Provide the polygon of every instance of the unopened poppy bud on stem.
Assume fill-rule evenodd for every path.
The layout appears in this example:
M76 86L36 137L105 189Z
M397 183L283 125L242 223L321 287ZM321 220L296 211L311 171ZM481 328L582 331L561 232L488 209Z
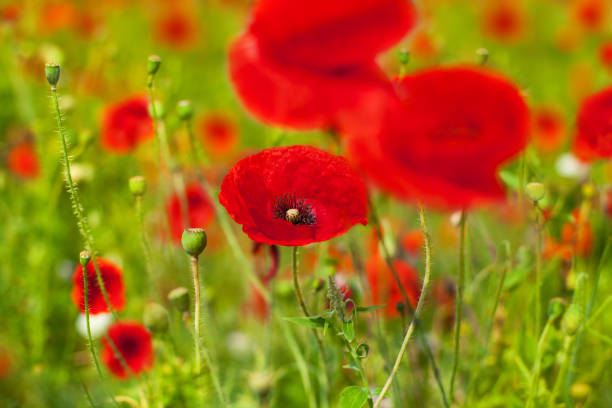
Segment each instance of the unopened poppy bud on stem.
M147 186L146 179L142 176L134 176L129 179L129 188L131 193L135 196L141 196L145 194Z
M53 90L56 86L59 80L60 74L60 68L59 64L52 62L45 64L45 72L46 78Z
M548 313L549 319L555 320L561 316L562 315L565 308L567 302L564 299L560 298L554 298L550 300L548 307Z
M207 237L204 229L200 228L190 228L184 230L181 240L183 248L189 255L194 257L198 257L206 247L207 243Z
M143 318L143 323L151 332L156 333L160 333L164 332L168 329L169 323L169 319L168 312L160 303L150 302L146 307L144 311Z
M176 110L178 115L181 120L186 121L191 120L192 116L193 118L194 110L191 101L187 100L182 100L177 103L177 107Z
M190 304L189 293L187 288L183 287L179 287L174 289L168 293L168 300L172 303L175 308L181 312L185 312L189 311Z
M161 63L161 59L159 56L155 55L151 55L148 59L147 68L147 73L150 75L155 75L158 70L159 70Z
M544 198L545 194L546 194L546 190L543 184L535 182L531 182L533 183L528 183L525 188L525 191L527 195L533 202L537 202Z
M404 65L408 64L410 57L410 52L407 50L401 50L400 52L399 50L398 58L401 64Z
M86 268L91 259L91 255L89 251L83 250L85 251L80 252L79 259L80 257L80 263L84 269L85 268Z

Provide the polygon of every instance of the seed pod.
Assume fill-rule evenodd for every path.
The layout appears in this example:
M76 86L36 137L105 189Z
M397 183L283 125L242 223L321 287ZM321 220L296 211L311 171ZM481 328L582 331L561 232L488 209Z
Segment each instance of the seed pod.
M187 100L182 100L177 103L177 105L176 112L181 120L186 121L190 120L193 117L194 111L191 101Z
M142 176L134 176L129 179L129 188L131 193L135 196L140 196L144 195L146 191L147 185L146 179Z
M206 247L207 243L207 237L204 229L200 228L189 228L184 230L181 240L184 250L190 255L194 257L198 257Z
M156 73L159 69L161 64L161 60L159 56L155 55L151 55L148 59L147 66L147 73L150 75L155 75Z
M527 195L533 202L537 202L544 198L545 194L546 194L546 190L543 184L535 182L531 182L533 183L528 183L525 188L525 191Z
M45 73L47 81L52 88L55 88L59 80L60 74L60 68L59 64L55 63L47 63L45 66Z

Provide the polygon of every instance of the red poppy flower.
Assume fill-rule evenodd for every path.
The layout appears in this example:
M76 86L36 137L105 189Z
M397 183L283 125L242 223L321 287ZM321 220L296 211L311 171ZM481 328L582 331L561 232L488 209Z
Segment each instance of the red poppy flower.
M385 261L379 256L372 256L368 261L366 265L366 273L371 290L374 304L379 305L386 305L384 309L386 316L391 317L398 316L396 305L403 300L401 293ZM408 263L398 260L394 260L394 266L398 273L401 282L410 300L411 306L415 307L417 303L420 293L419 280L416 270Z
M101 141L103 148L108 151L119 154L124 154L129 153L135 149L140 142L150 139L153 135L153 122L148 112L148 101L146 97L142 96L133 96L112 104L107 107L103 114Z
M524 13L520 6L516 0L499 0L490 3L485 10L484 21L484 28L487 33L492 36L503 41L514 41L520 38L523 34L525 23L525 18Z
M123 310L125 303L125 291L121 269L110 261L103 258L96 258L101 275L110 303L115 310ZM92 314L104 313L109 312L104 296L98 283L97 276L93 261L87 265L87 279L89 312ZM80 264L75 270L73 277L72 299L77 308L82 312L85 312L84 297L83 272L82 266Z
M213 114L203 117L200 123L200 127L203 138L203 142L206 148L206 151L216 156L221 156L226 155L236 147L238 140L238 130L233 120L227 116L222 114Z
M404 234L404 235L401 239L401 245L403 249L407 252L412 255L418 255L422 251L424 243L424 239L422 231L419 229L413 229Z
M157 40L161 43L177 49L184 49L188 48L194 44L197 38L197 24L192 14L187 11L170 7L162 13L156 24L155 33Z
M608 0L573 0L572 11L572 15L575 21L585 30L594 31L604 28L607 19L607 15L609 11L609 4Z
M8 154L7 161L8 166L12 172L21 177L30 179L36 177L39 173L39 164L35 149L33 144L29 142L25 142L13 147Z
M9 3L4 5L0 7L0 19L4 21L9 23L16 22L20 17L22 13L22 6L15 2L13 3Z
M40 14L39 26L41 31L45 34L52 34L57 31L75 27L78 21L79 15L79 10L71 3L67 1L51 2L44 6Z
M185 222L181 206L181 201L178 194L174 194L166 201L166 210L173 241L180 244L181 237L185 228L205 228L209 226L214 217L214 208L208 195L200 184L194 182L189 184L185 188L185 195L188 213L188 221L189 225L185 225Z
M611 41L601 45L599 49L599 59L602 65L607 69L612 72L612 41Z
M149 369L153 364L154 360L154 352L150 333L144 326L136 322L118 322L109 327L108 332L108 336L111 340L129 368L132 374L137 375L142 372ZM104 336L103 340L102 361L115 376L121 379L125 379L129 377L130 373L124 368L120 359L116 356L112 347L109 343L108 339Z
M339 0L332 2L322 0L304 1L261 0L256 4L251 23L246 33L232 45L230 53L230 71L232 81L243 102L252 113L265 122L296 128L321 128L338 126L338 116L376 104L371 98L377 95L379 87L386 88L386 80L374 62L376 55L399 41L414 24L415 12L410 2L403 0Z
M223 179L219 200L234 220L241 225L244 232L254 241L276 245L297 246L327 240L344 233L357 223L367 224L367 201L365 184L349 165L346 159L309 146L292 146L266 149L238 162Z
M565 131L562 114L556 109L551 107L540 107L533 111L532 119L533 139L536 146L541 150L547 152L553 151L559 149L563 142L564 131Z
M469 68L441 68L428 70L405 77L397 83L398 100L387 107L384 121L346 130L348 150L351 157L377 184L399 197L408 200L419 200L435 206L449 208L466 207L504 197L504 193L496 177L496 170L505 161L519 153L526 146L529 124L527 108L517 89L501 77L483 69Z
M587 161L598 159L612 159L612 86L589 97L583 101L580 107L577 119L577 134L574 141L574 153L581 159Z

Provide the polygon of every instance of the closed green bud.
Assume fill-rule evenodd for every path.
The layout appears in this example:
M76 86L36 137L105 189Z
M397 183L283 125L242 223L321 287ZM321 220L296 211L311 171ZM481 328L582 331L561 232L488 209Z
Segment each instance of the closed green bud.
M563 318L562 326L565 333L571 336L575 335L578 330L581 326L582 314L580 307L572 303L568 308Z
M186 121L190 120L193 116L194 112L194 109L192 104L191 101L187 100L182 100L177 103L177 107L176 110L178 115L181 120Z
M200 228L189 228L184 230L181 240L184 250L190 255L194 257L198 257L206 247L207 243L207 237L204 229Z
M84 269L85 268L86 268L91 259L91 255L89 251L85 250L81 252L80 251L79 259L80 263Z
M189 311L190 306L189 291L184 287L178 287L169 292L167 296L169 300L175 308L181 312L185 312Z
M401 64L405 65L409 62L410 56L410 52L406 50L401 50L398 55L399 60Z
M129 188L131 193L135 196L141 196L145 194L147 186L146 179L142 176L134 176L129 179Z
M549 319L555 320L557 319L562 315L565 308L566 303L567 303L564 299L560 298L554 298L550 300L548 307L548 313Z
M150 75L155 75L156 73L159 69L161 64L161 60L159 56L155 55L151 55L148 59L147 66L147 73Z
M47 63L45 66L45 72L46 78L51 87L54 88L57 84L59 80L60 74L60 68L59 64L55 63Z
M161 305L159 303L151 302L145 307L143 317L143 323L151 332L156 333L160 333L164 332L168 329L169 323L169 318L168 311Z
M535 182L531 182L533 183L528 183L525 188L525 191L527 195L532 201L537 202L541 200L545 196L546 192L546 190L543 184Z

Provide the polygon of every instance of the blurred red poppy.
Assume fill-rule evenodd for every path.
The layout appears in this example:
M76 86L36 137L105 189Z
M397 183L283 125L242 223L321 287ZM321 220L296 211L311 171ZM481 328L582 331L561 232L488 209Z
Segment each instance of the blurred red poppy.
M120 154L124 154L132 152L140 143L153 137L153 122L148 111L148 99L144 96L139 95L130 97L109 105L105 110L103 114L101 138L102 147L109 152Z
M39 26L41 31L45 34L52 34L57 31L76 27L79 19L79 11L74 4L68 1L58 1L45 4L40 13Z
M426 70L403 78L397 84L398 100L387 107L383 121L346 129L348 155L376 183L398 197L408 200L418 200L437 207L448 208L467 207L504 197L504 192L496 177L497 168L504 162L513 157L525 147L529 130L528 110L517 88L496 74L481 68L454 67Z
M612 72L612 41L604 43L600 46L599 51L599 59L604 68L605 68L611 72Z
M322 0L300 1L262 0L257 3L248 29L230 48L230 71L233 84L246 107L262 121L297 128L326 128L338 126L339 117L355 111L375 105L372 99L387 87L387 82L374 60L376 55L399 41L415 23L415 11L410 2L403 0L339 0L332 2Z
M405 233L401 239L401 245L403 249L411 255L416 255L420 254L423 249L424 243L424 239L423 234L421 229L414 229Z
M16 2L10 3L0 6L0 19L5 22L10 22L8 23L16 22L20 17L22 13L22 6Z
M368 261L366 265L366 272L372 295L372 299L375 305L385 305L384 311L386 316L391 317L399 316L396 306L400 302L404 302L401 293L388 267L385 262L380 256L374 255ZM394 260L393 264L398 273L402 285L406 291L412 307L416 306L420 293L419 280L417 272L409 263L398 260Z
M13 359L12 355L6 347L0 345L0 379L6 378L11 372L13 367Z
M122 310L125 305L125 290L122 275L122 270L109 260L102 258L96 258L97 263L100 270L102 280L108 295L108 299L112 307L116 310ZM89 314L95 314L109 312L104 296L98 283L97 276L93 261L87 265L87 280L88 298ZM82 312L85 312L84 298L83 269L80 264L75 270L73 277L72 299L77 308Z
M148 330L142 324L135 322L118 322L109 327L108 332L108 336L112 341L115 347L129 368L129 373L124 367L121 360L115 354L113 348L106 337L103 338L102 360L109 370L117 377L121 379L125 379L129 377L130 373L136 375L152 367L154 360L154 353L151 336Z
M612 159L612 86L605 89L586 98L582 103L579 110L577 120L577 133L574 142L573 151L579 158L585 161L590 161L598 159Z
M511 42L520 39L525 29L525 14L517 0L497 0L488 3L486 7L483 22L486 33L499 40Z
M234 150L238 142L238 133L237 126L231 118L223 114L209 114L202 118L200 122L200 126L203 142L206 148L206 152L216 156L224 156Z
M543 106L533 110L532 121L532 133L534 143L539 150L546 152L554 151L560 148L563 143L565 130L563 115L556 108Z
M192 182L185 187L185 195L187 207L189 225L185 225L180 197L175 192L166 202L166 210L173 242L180 243L181 237L185 228L205 228L209 226L214 217L214 209L211 200L206 192L200 184L196 182Z
M344 233L357 223L367 224L367 200L365 184L349 165L346 159L309 146L292 146L266 149L238 162L223 179L219 200L234 220L241 225L244 232L254 241L276 245L297 246L327 240Z
M29 142L25 142L12 147L8 154L7 163L10 170L18 176L29 179L35 178L39 173L39 163L33 143Z
M167 7L155 23L155 35L157 40L163 44L178 49L186 49L194 45L197 39L197 23L194 17L194 14L186 10L179 9L172 7Z
M590 31L596 31L604 28L608 17L609 9L609 0L572 0L571 10L573 19L584 29Z

